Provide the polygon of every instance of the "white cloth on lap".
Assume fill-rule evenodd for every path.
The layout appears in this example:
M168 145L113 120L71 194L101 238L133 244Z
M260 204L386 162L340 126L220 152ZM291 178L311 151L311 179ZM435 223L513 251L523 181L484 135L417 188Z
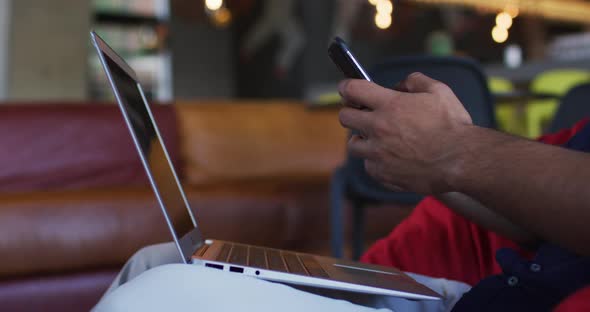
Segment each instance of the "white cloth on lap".
M178 264L162 265L147 271L134 279L121 286L108 295L94 308L95 312L139 311L145 312L158 311L258 311L280 311L284 312L297 311L331 311L346 312L391 311L387 309L377 310L353 304L343 300L336 300L301 291L285 285L273 283L242 275L190 265Z
M192 307L210 307L210 298L205 296L206 292L197 293L196 290L203 289L213 291L222 290L226 298L239 299L243 301L230 301L236 309L257 308L243 305L250 298L260 298L260 291L273 294L272 298L265 295L266 304L270 309L277 306L299 308L299 297L312 298L322 295L321 299L304 301L306 310L323 310L338 298L368 307L407 312L449 312L465 292L469 291L470 286L460 282L407 273L415 279L443 296L442 301L413 301L387 296L369 296L357 293L343 292L308 287L303 293L290 287L262 281L252 281L252 286L264 282L264 287L253 286L243 287L236 286L232 277L241 278L249 278L241 275L228 275L222 272L197 266L188 266L176 269L176 265L159 271L149 272L154 268L182 262L175 243L165 243L142 248L129 259L113 282L111 286L97 306L102 311L131 311L144 308L138 305L146 305L151 308L146 311L154 311L164 307L164 310L196 310ZM118 289L129 283L132 289L122 290L119 294ZM348 304L350 309L371 310L354 305ZM270 288L282 288L279 292L266 291ZM214 311L219 311L223 306L212 305ZM335 309L342 310L341 303L337 303ZM179 275L178 271L186 271L191 273ZM216 290L211 290L211 285L217 285ZM220 301L219 296L212 296L216 301ZM247 285L250 280L239 282ZM184 297L176 298L180 292ZM117 296L110 296L117 291ZM148 297L144 303L143 297ZM135 282L138 277L142 278Z

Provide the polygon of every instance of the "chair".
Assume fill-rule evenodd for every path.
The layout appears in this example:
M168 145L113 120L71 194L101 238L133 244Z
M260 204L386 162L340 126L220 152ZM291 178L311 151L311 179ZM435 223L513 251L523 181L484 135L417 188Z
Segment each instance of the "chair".
M424 57L400 57L385 62L375 67L371 74L374 81L382 86L391 87L414 72L421 72L450 86L471 115L475 124L486 127L495 128L495 121L492 97L487 86L487 82L479 65L472 61L464 58L423 56ZM402 204L417 204L423 197L413 193L393 192L386 189L368 175L364 169L364 160L348 155L345 164L336 170L332 178L331 187L331 223L332 253L334 257L343 257L344 242L344 206L345 199L350 200L353 212L352 237L353 258L358 259L363 251L363 239L365 216L365 207L369 204L395 203Z
M545 72L536 77L532 82L530 88L533 93L540 93L549 94L561 97L574 87L584 83L590 82L590 72L574 69L559 69ZM552 119L559 105L559 100L535 100L527 104L526 112L527 126L527 135L531 138L535 138L539 136L543 133L546 126Z
M526 136L526 124L524 116L524 110L514 103L507 102L499 102L495 99L495 111L498 128L499 129L505 132L521 136ZM496 77L488 77L488 86L492 94L513 93L515 89L511 81L504 78Z
M549 130L550 133L554 133L560 130L568 128L574 125L576 122L585 117L590 117L590 83L586 83L575 87L568 92L562 99L555 115L550 125Z
M514 87L513 83L509 80L504 78L498 77L489 77L488 80L488 87L489 89L492 93L497 92L509 92L514 91Z

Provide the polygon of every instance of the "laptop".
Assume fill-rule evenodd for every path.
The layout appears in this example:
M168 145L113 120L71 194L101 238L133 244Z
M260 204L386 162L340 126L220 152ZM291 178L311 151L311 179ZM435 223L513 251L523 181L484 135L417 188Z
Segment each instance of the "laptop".
M184 263L245 275L265 280L299 286L352 292L376 295L396 296L413 300L439 300L441 296L397 269L314 255L204 238L175 171L141 86L135 73L129 65L104 42L95 32L91 32L91 39L99 57L140 157L171 234Z

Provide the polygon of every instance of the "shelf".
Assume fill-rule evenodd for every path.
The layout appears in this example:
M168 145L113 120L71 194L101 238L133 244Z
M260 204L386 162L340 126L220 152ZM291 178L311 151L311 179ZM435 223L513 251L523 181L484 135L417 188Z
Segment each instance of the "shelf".
M169 100L172 95L172 69L167 40L169 31L169 12L170 0L91 0L93 4L92 16L94 29L135 70L147 97L157 100ZM96 100L112 100L112 92L97 56L93 53L88 56L88 92L90 97Z
M134 26L139 25L143 25L158 26L167 25L167 21L158 18L154 16L147 16L127 14L107 12L95 12L95 21L98 23L126 25Z
M152 26L147 24L123 26L119 24L96 24L93 29L120 55L125 58L147 55L154 55L163 53L166 49L166 32L160 32Z

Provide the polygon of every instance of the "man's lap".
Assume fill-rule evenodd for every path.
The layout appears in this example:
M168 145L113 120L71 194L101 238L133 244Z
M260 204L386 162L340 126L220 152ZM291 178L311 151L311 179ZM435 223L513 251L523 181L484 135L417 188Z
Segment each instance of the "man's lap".
M189 310L200 311L277 311L279 306L281 311L373 311L373 309L363 307L340 300L334 300L300 291L287 286L271 283L241 275L209 269L203 267L178 264L168 264L149 270L110 294L94 310L98 312L107 311L111 312L124 311L185 311Z
M149 270L156 267L168 264L176 264L182 262L176 246L174 243L162 243L145 247L136 252L126 263L108 289L104 294L103 299L109 294L124 284L136 278L136 277Z
M152 311L164 306L171 310L176 307L214 304L215 311L223 311L230 306L216 304L213 299L222 294L231 299L233 309L242 308L247 304L255 304L252 309L276 309L276 305L304 308L300 304L305 304L305 310L374 311L348 302L350 301L375 308L387 308L400 311L446 311L470 288L466 284L440 279L434 279L417 275L412 276L445 296L444 302L415 302L397 298L369 296L347 293L340 293L328 291L318 291L322 297L286 286L272 283L232 273L218 271L191 265L167 265L180 262L177 249L173 243L167 243L144 248L138 252L129 260L115 280L97 307L95 311L117 311L121 309L128 311L139 310L145 311L146 307L152 307ZM334 300L326 297L346 300ZM187 292L192 295L186 297ZM214 294L209 292L220 292Z

